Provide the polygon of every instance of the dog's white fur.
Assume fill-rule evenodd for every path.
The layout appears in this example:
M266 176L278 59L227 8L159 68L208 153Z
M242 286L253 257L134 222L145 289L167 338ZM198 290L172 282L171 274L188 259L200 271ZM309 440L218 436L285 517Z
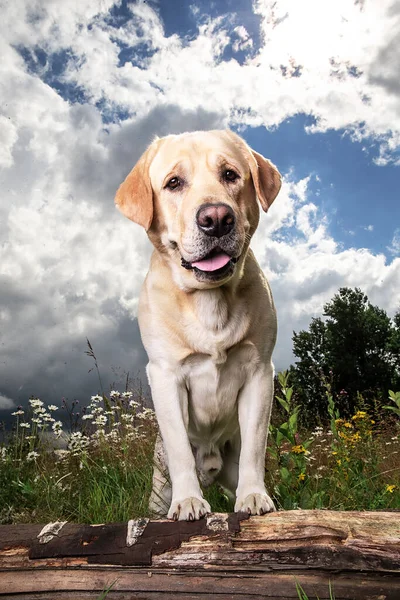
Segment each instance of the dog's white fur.
M203 496L199 481L206 486L215 480L236 497L235 510L259 515L275 509L265 488L264 479L266 441L273 394L273 368L271 357L276 337L276 317L270 288L248 245L260 219L257 196L265 212L280 190L280 174L270 162L249 148L240 137L230 131L189 132L154 140L117 192L116 204L125 215L145 228L155 248L140 298L139 322L142 339L149 358L147 370L161 435L156 442L151 511L179 520L196 520L211 510ZM235 216L235 229L224 242L229 255L239 258L232 271L216 282L198 271L183 268L181 258L190 263L205 255L216 242L200 230L196 222L197 211L203 203L229 205ZM175 176L181 184L173 191L167 183ZM233 170L239 177L234 181L227 180L226 170Z

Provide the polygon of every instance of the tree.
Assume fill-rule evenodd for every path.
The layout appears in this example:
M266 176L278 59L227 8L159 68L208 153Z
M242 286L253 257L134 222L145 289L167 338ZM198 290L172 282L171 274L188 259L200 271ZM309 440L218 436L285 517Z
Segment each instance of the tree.
M326 411L326 402L324 381L329 381L342 410L347 412L353 409L359 392L367 399L378 396L386 396L389 389L399 384L400 362L400 310L395 316L392 322L384 310L372 305L360 289L340 288L338 293L324 307L324 320L320 318L313 318L308 331L301 331L293 334L294 354L299 360L291 369L293 379L299 394L301 402L306 406L309 417L318 415L322 419Z

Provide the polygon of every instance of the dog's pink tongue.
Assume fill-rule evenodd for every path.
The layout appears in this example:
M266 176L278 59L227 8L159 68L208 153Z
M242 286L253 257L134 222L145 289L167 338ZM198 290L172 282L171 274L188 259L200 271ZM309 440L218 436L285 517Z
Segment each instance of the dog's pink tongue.
M223 252L221 252L211 257L203 259L192 263L192 266L197 268L203 271L214 271L219 269L223 267L231 260L230 256Z

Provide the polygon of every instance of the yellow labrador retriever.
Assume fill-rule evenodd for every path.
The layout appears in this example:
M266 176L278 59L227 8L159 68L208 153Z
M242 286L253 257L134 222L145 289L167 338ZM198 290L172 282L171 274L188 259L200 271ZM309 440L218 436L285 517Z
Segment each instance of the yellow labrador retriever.
M264 477L266 441L273 394L273 368L271 357L276 338L276 317L270 287L248 245L259 221L258 199L264 211L268 210L281 186L280 174L268 160L248 147L240 137L229 131L201 131L168 136L153 142L118 189L115 202L125 216L144 227L155 249L139 301L139 323L142 339L149 358L147 371L161 435L157 441L150 510L176 520L195 520L210 512L210 506L203 496L200 483L206 486L216 480L236 499L235 510L261 515L275 508L265 488Z

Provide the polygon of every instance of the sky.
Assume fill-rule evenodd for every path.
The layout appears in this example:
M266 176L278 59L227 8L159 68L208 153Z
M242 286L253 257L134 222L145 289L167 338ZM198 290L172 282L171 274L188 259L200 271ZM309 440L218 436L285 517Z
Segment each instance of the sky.
M268 213L263 214L252 247L271 284L278 312L279 334L273 361L279 371L293 363L292 332L308 328L311 318L322 315L324 306L342 286L359 287L392 317L400 305L400 1L386 0L221 0L217 1L139 0L0 0L0 186L0 418L32 395L59 406L63 397L85 403L101 389L92 359L85 354L88 338L96 355L105 391L112 387L124 390L126 375L144 380L146 360L136 320L138 296L152 249L144 231L117 212L113 201L116 189L154 137L194 130L231 128L280 168L284 186Z

